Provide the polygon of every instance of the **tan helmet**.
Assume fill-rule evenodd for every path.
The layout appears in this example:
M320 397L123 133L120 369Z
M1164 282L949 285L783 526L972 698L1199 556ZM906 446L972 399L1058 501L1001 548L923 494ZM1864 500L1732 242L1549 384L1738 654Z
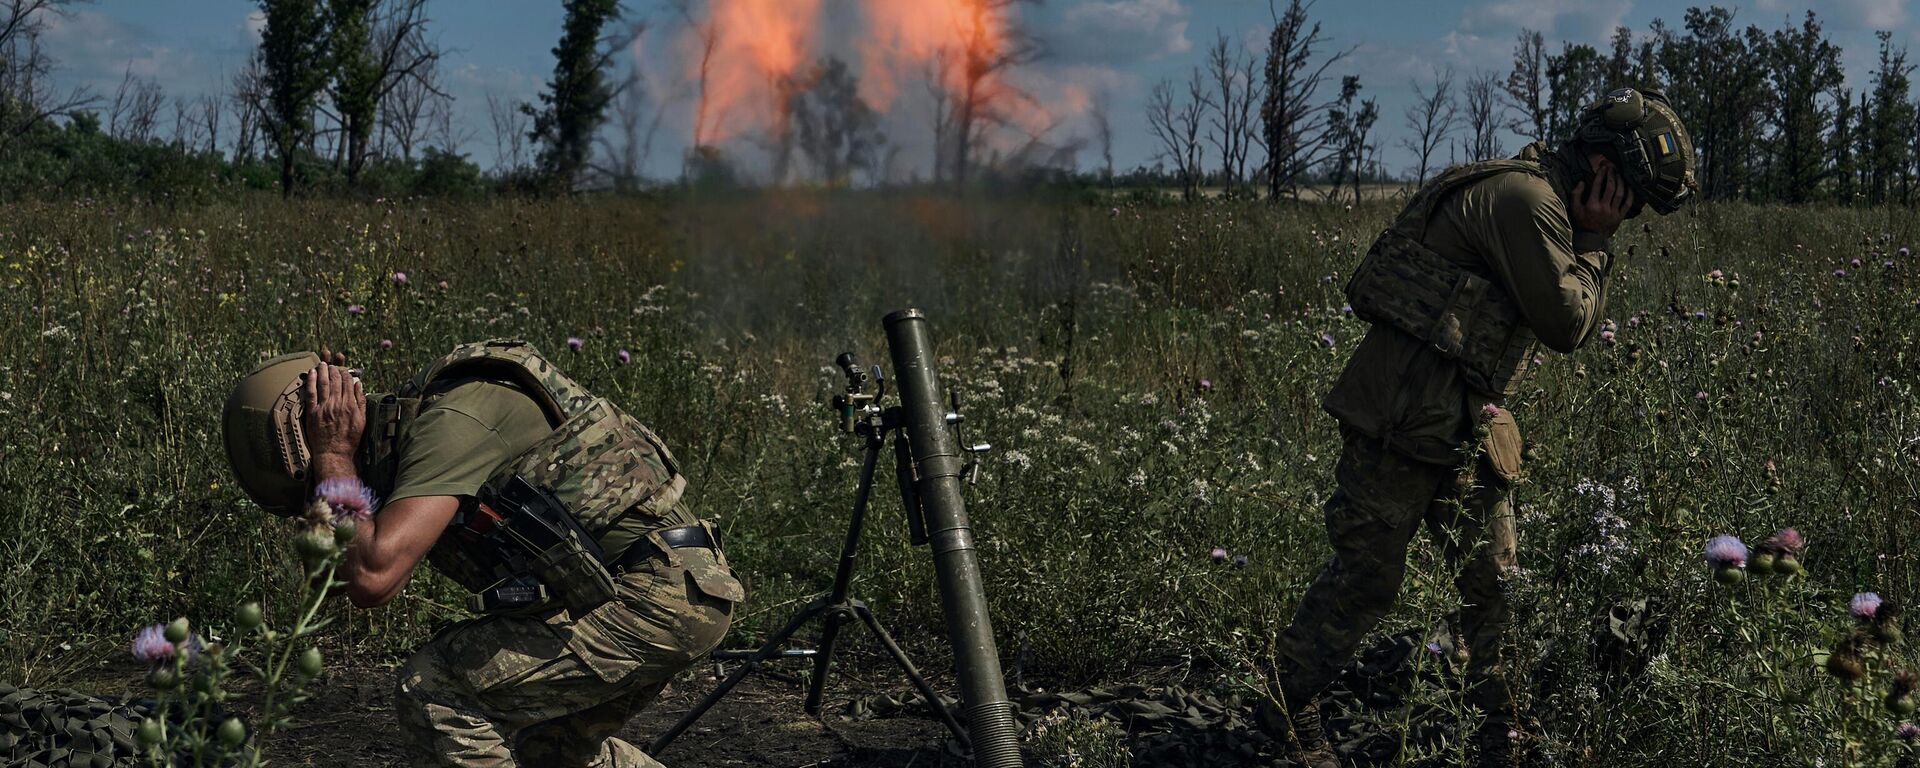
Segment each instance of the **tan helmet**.
M1694 152L1688 131L1664 94L1652 89L1618 88L1583 110L1573 138L1584 143L1613 147L1620 161L1622 176L1639 200L1663 215L1671 213L1698 191L1694 165Z
M229 461L240 486L257 505L274 514L289 517L300 513L309 488L308 472L310 457L302 430L301 375L321 364L320 357L311 351L283 355L267 360L242 379L227 401L222 416L225 445Z

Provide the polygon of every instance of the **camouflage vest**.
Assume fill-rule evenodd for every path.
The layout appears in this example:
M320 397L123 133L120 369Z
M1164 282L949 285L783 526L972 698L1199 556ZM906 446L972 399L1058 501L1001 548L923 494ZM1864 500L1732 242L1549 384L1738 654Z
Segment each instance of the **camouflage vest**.
M1467 386L1488 396L1501 397L1515 390L1536 348L1536 338L1506 288L1478 259L1456 260L1436 252L1425 244L1427 227L1439 205L1450 193L1500 173L1521 172L1545 178L1545 168L1537 162L1510 158L1452 167L1417 192L1397 219L1374 242L1345 287L1354 315L1371 323L1388 325L1419 339L1459 365Z
M368 442L368 463L379 487L391 489L397 450L434 383L458 377L476 377L515 384L538 404L555 430L528 449L495 469L485 485L496 488L516 474L553 492L590 536L600 539L632 514L654 521L672 514L687 484L669 450L657 435L606 399L595 396L559 371L528 343L515 340L492 340L462 345L425 368L376 409L376 422L367 426L383 438ZM442 536L428 555L433 566L471 591L480 591L513 574L506 564L459 546L456 536Z

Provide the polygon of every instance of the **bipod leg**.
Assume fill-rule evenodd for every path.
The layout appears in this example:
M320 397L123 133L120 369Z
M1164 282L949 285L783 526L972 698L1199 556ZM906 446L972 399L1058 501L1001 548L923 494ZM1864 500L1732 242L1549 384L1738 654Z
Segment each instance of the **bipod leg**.
M804 712L818 716L839 631L846 617L849 592L880 449L884 443L884 432L870 429L867 433L865 454L840 558L832 585L825 601L827 615L813 665L813 673L804 702Z
M692 725L723 698L763 661L777 654L781 646L802 626L829 607L825 600L817 600L800 611L781 629L773 635L757 650L741 662L741 666L721 682L718 687L699 702L671 727L648 743L645 751L651 755L658 755L670 743Z
M929 709L933 710L963 747L970 750L971 744L965 729L956 721L937 693L864 603L858 600L850 600L850 607L874 634L926 700Z

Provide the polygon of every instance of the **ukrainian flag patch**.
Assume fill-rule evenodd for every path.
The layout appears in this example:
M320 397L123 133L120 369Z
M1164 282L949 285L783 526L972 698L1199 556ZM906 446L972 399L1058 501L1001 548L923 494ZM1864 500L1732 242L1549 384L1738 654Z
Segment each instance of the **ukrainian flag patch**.
M1676 140L1673 132L1668 131L1660 134L1655 137L1655 143L1658 157L1665 157L1673 154L1677 151Z

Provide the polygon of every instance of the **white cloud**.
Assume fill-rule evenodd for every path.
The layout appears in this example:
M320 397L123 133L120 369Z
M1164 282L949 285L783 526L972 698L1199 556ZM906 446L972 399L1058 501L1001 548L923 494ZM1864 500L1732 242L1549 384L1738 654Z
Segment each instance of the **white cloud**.
M248 13L242 22L241 26L244 34L250 45L257 46L261 40L266 23L266 18L264 12L259 10L255 10Z
M1485 34L1529 29L1539 31L1548 38L1592 43L1605 40L1616 26L1620 25L1632 8L1633 0L1495 0L1464 11L1461 26L1463 31Z
M1867 29L1899 29L1908 23L1908 9L1913 0L1834 0L1840 11L1840 15Z
M1070 61L1119 63L1185 53L1193 48L1187 36L1189 10L1178 0L1083 0L1065 11L1062 28L1048 35L1055 53Z

